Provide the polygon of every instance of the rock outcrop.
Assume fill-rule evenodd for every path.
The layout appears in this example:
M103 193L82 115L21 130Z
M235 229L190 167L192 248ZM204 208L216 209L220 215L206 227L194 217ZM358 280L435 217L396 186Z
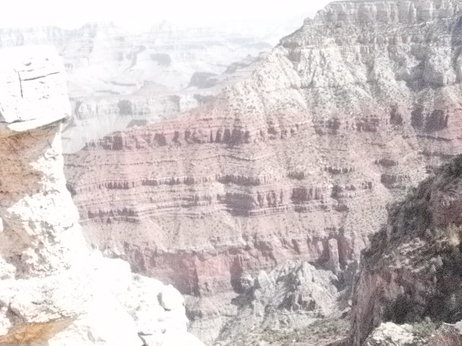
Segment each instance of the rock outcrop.
M430 322L423 322L412 325L407 324L399 325L389 322L382 324L377 328L373 332L362 345L369 346L432 346L436 345L457 346L462 344L462 332L460 323L454 325L444 324L438 327Z
M290 261L268 272L261 270L255 278L248 274L241 277L241 284L243 292L232 301L239 307L235 318L229 320L223 327L220 337L216 342L221 345L252 344L248 339L249 334L263 335L272 331L278 331L303 329L315 321L325 318L340 317L340 308L338 302L340 296L338 279L331 271L323 270L318 270L307 262L294 262ZM194 315L194 304L189 304L189 316ZM331 336L333 340L344 337L344 334L338 333ZM197 314L202 311L197 307ZM325 345L319 341L317 345Z
M202 345L199 341L186 332L187 323L182 296L171 286L165 286L161 282L132 273L129 264L120 260L105 259L97 252L88 249L78 222L78 213L66 188L61 142L62 122L71 114L62 62L54 51L45 47L8 49L0 52L0 179L0 345L48 345L52 346L112 345Z
M382 322L390 321L398 324L417 323L427 320L436 324L443 322L448 323L455 323L462 320L461 300L462 262L462 156L459 156L436 174L425 181L404 201L391 207L387 226L374 236L369 247L364 253L361 265L362 269L355 288L353 315L353 345L360 345L372 331ZM458 341L462 340L462 335L459 330ZM433 345L446 343L429 343Z
M242 277L249 274L254 280L261 270L269 271L289 260L300 260L333 272L347 287L361 250L368 244L368 234L378 229L386 220L385 205L394 199L404 197L409 187L424 179L428 173L461 150L461 40L460 1L396 1L343 1L331 4L280 43L246 80L226 89L215 101L171 121L116 133L87 145L84 150L68 158L66 170L74 200L78 207L87 236L92 243L109 254L127 259L137 271L172 282L183 293L207 299L217 297L225 305L213 304L202 316L202 321L225 315L216 330L237 312L229 301L243 292ZM193 326L201 332L212 333L211 322L201 326L198 319Z

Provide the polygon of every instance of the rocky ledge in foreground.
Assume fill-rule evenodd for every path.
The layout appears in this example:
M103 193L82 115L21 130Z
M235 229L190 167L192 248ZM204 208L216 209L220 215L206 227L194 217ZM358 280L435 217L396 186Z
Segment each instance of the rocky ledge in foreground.
M70 109L62 66L56 53L46 47L35 47L0 51L0 172L0 345L10 346L19 345L79 346L102 345L114 346L159 345L202 345L186 329L187 322L182 297L172 286L166 286L156 280L133 274L127 262L106 259L87 248L78 221L78 213L67 190L63 170L63 159L61 147L61 121L68 117Z
M363 254L360 275L355 288L353 315L353 345L462 345L462 330L461 326L462 314L462 157L461 155L439 170L436 175L427 179L416 188L405 201L394 205L389 212L389 220L387 226L374 236L369 247Z

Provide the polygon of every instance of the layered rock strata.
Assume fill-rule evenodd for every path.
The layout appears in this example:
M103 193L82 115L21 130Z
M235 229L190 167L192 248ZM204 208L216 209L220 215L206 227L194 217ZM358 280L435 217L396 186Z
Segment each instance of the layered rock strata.
M174 283L182 293L219 300L226 305L210 304L194 325L197 331L213 339L219 332L210 336L212 320L237 313L230 300L244 291L242 277L255 278L260 270L270 270L288 260L302 260L337 274L339 281L347 285L351 277L345 273L351 271L368 241L367 236L386 221L385 204L405 195L407 188L420 181L437 166L460 151L462 145L460 36L462 28L459 14L460 1L344 1L331 4L296 32L285 38L246 80L226 89L215 101L171 121L112 134L99 141L89 143L83 151L68 158L66 169L74 199L78 207L87 236L93 244L108 253L128 259L136 270Z
M182 296L171 286L165 286L161 282L132 273L129 264L120 260L110 260L87 248L78 221L78 213L66 188L61 142L62 121L71 114L62 63L54 50L44 47L3 50L0 54L0 197L0 345L51 345L55 346L110 345L201 345L199 341L187 333L187 323Z

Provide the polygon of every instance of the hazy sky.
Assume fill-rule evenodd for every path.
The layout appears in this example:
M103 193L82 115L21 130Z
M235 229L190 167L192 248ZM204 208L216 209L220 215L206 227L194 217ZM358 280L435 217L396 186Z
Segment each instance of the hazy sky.
M147 26L152 23L157 23L164 20L191 25L215 25L225 20L245 20L285 22L289 19L299 20L312 15L326 4L329 0L161 0L30 0L3 0L0 15L0 27L20 27L42 25L58 25L68 27L74 27L90 21L113 21L129 27Z

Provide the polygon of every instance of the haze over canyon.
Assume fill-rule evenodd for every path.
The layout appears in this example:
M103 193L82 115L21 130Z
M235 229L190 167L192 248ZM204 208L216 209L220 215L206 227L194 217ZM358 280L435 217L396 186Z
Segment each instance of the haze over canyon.
M285 23L253 32L209 29L180 30L165 24L139 35L112 24L89 24L77 29L7 29L0 31L1 46L53 44L64 62L42 47L35 47L35 53L11 47L4 54L22 54L18 90L15 64L7 60L0 96L0 154L9 165L0 167L0 234L5 240L0 247L0 273L8 294L0 298L0 344L15 345L14 340L36 345L70 345L67 340L87 345L119 345L93 320L104 313L119 319L109 325L130 325L119 331L129 345L330 345L462 345L461 259L462 112L462 0L356 0L331 2L291 34ZM86 291L84 307L61 305L63 297L75 286L90 281L98 273L109 276ZM36 298L18 293L23 283L64 316L28 314ZM100 292L107 292L118 313L107 310ZM71 108L68 104L63 69L67 72ZM39 116L28 118L36 106ZM61 156L61 130L65 155ZM91 336L80 337L87 328ZM124 273L118 280L117 267ZM38 53L41 59L28 61ZM31 335L21 341L19 335Z

